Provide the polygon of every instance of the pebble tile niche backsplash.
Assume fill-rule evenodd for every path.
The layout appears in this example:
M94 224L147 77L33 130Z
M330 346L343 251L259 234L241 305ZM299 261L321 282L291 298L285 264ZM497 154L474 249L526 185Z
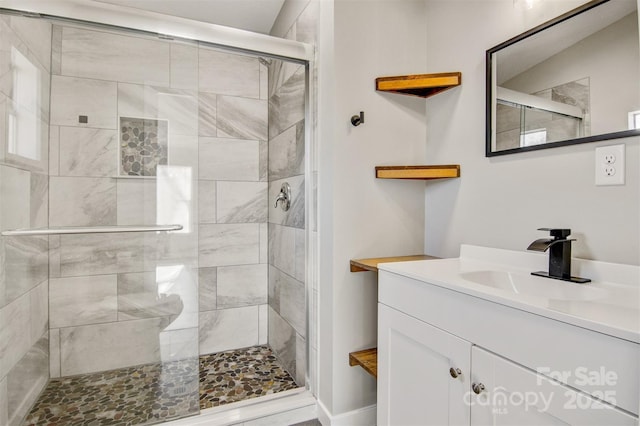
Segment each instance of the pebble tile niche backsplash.
M120 125L119 174L126 176L157 176L157 167L168 165L168 120L155 120L140 118L120 117L119 121Z

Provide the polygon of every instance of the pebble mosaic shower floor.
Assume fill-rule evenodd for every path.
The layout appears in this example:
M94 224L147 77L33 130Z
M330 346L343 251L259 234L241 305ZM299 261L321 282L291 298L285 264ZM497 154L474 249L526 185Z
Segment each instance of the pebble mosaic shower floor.
M173 417L193 414L200 410L265 395L297 388L295 381L282 367L267 346L257 346L243 349L199 356L199 370L195 360L159 364L151 364L77 376L52 379L26 418L24 425L72 426L124 425L154 424Z

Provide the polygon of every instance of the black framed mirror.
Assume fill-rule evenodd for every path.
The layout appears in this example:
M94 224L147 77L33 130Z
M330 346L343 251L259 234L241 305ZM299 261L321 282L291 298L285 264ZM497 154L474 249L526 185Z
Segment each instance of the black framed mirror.
M488 157L556 147L640 135L640 54L636 0L596 0L590 2L487 50L486 55L486 156Z

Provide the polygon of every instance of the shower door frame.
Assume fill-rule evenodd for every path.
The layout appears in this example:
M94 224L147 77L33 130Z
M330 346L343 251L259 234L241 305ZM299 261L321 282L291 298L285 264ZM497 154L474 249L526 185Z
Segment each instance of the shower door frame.
M104 3L90 2L83 0L20 0L0 0L0 8L33 16L49 17L60 20L66 18L91 24L106 25L127 30L141 31L149 34L212 44L217 46L304 64L313 61L314 48L308 44L224 26L177 17Z
M202 42L206 45L244 53L297 63L305 66L305 172L305 266L306 364L305 384L306 396L294 391L284 392L281 398L276 394L265 398L266 403L288 397L301 397L293 404L302 407L317 395L317 359L311 359L311 337L316 336L317 318L311 318L311 311L317 316L318 307L312 308L314 301L313 292L317 281L318 261L317 238L309 238L313 230L311 208L317 223L318 211L317 201L313 199L312 180L316 162L313 146L317 144L316 133L313 127L317 94L312 84L314 76L315 47L309 44L219 25L116 5L79 0L0 0L0 12L36 18L44 18L64 23L65 21L112 28L130 32L137 32L162 38ZM219 407L231 411L235 404ZM214 411L218 410L214 408L199 412ZM180 424L180 419L169 423Z

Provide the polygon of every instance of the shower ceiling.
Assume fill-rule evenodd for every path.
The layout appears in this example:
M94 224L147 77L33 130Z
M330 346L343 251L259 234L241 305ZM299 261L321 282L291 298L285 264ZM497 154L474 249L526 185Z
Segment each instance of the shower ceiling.
M275 20L285 0L90 0L113 4L182 17L265 34L269 34Z

